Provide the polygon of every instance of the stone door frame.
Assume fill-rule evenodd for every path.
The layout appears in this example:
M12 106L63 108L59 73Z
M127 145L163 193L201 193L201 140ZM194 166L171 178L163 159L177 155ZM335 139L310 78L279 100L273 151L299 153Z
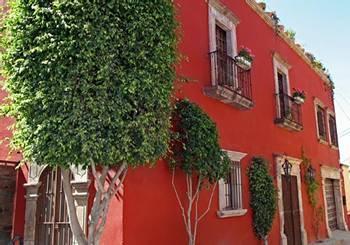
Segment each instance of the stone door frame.
M328 216L327 209L328 207L326 198L325 181L327 179L331 179L339 181L339 192L334 192L336 205L337 219L338 227L343 230L348 231L347 222L346 224L344 213L342 198L343 196L342 190L341 169L327 166L321 166L322 188L324 205L324 209L325 221L328 235L331 239L332 235L332 232L328 224Z
M278 208L280 219L280 233L281 245L287 245L287 238L284 232L284 207L283 202L282 179L282 175L285 174L282 166L285 160L288 160L292 164L292 168L291 175L297 177L297 182L298 196L299 206L300 218L301 234L302 244L307 245L307 233L305 229L304 220L303 202L302 201L301 184L300 165L303 160L295 158L279 154L275 154L276 172L277 181L278 203Z
M36 229L36 213L38 198L38 191L41 184L40 179L41 175L48 166L44 165L30 164L28 176L28 182L24 186L26 190L26 203L24 231L24 245L35 245ZM78 218L81 225L84 229L82 230L86 231L87 210L88 192L89 184L88 171L86 170L79 169L75 167L71 167L70 169L73 175L73 179L71 183L73 191L73 196L75 200L76 204L76 209ZM77 244L75 240L72 244Z

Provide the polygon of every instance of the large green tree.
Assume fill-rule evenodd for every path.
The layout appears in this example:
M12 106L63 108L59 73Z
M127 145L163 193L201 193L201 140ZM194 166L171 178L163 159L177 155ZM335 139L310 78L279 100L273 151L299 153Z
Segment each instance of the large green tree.
M9 94L7 104L3 108L8 115L16 119L13 132L12 145L23 152L24 159L29 162L61 167L65 191L72 231L79 244L98 244L106 221L109 202L123 181L127 168L155 162L166 152L169 139L170 98L175 77L174 64L176 60L176 24L174 8L171 0L30 0L12 0L4 26L2 44L5 51L2 56L3 74L6 79L5 87ZM97 188L95 199L89 219L88 238L84 233L77 220L69 179L68 167L73 165L92 170ZM115 174L110 183L109 188L105 187L107 172L114 169Z
M172 173L172 186L179 204L188 237L188 245L195 245L198 231L198 224L206 215L209 212L216 187L219 180L227 177L230 170L230 161L226 153L221 150L218 140L218 132L215 124L203 110L197 105L186 100L181 100L176 103L173 115L173 138L169 161ZM186 191L178 191L175 182L175 176L177 170L184 174L186 182ZM207 187L210 192L209 199L205 210L199 210L199 203L201 192ZM185 200L181 197L185 195Z

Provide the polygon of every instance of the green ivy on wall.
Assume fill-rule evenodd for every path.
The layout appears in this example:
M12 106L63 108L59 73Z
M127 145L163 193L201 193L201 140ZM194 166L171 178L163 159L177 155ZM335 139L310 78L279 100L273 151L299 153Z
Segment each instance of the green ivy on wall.
M274 185L272 176L269 173L267 160L259 157L254 157L248 170L249 182L250 195L251 195L250 205L253 211L253 220L254 230L258 238L265 241L267 244L267 237L272 227L273 221L276 211L277 206L276 203L276 189Z
M317 207L318 203L317 193L320 185L319 184L316 177L310 178L310 176L308 176L308 170L311 166L311 159L309 159L305 154L303 150L302 152L302 166L304 174L304 178L307 189L307 193L309 202L313 209L314 209Z

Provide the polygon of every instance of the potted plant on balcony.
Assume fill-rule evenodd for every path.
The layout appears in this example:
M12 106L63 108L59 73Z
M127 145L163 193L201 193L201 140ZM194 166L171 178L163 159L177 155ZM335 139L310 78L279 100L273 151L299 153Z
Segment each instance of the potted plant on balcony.
M304 91L296 89L294 89L294 91L292 95L294 102L298 104L303 104L305 100L306 96Z
M251 69L252 63L254 59L254 55L252 53L250 49L242 46L238 54L235 58L236 62L237 65L246 70L247 70Z

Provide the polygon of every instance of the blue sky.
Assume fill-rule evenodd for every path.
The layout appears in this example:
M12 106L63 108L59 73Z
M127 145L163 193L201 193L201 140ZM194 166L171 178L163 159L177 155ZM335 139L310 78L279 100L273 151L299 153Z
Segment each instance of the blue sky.
M266 0L268 10L277 12L282 24L296 32L296 40L304 46L306 50L311 51L330 71L335 82L335 100L341 158L342 163L350 164L350 26L350 17L349 13L350 7L350 0L339 0L335 1L325 0Z

